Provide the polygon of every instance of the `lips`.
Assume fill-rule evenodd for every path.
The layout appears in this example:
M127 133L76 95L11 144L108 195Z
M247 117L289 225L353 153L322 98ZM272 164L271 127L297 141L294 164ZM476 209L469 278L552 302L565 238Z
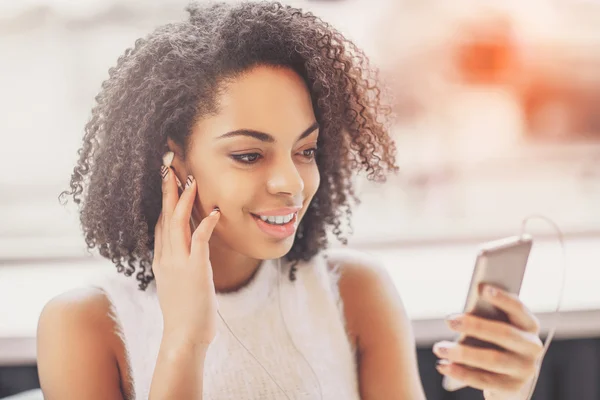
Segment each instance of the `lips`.
M284 239L294 234L297 228L298 213L293 211L293 216L289 222L282 224L272 224L267 222L260 218L260 216L255 214L251 214L259 229L265 234L270 237L278 239ZM279 216L288 215L288 214L279 215ZM267 216L262 214L260 215Z

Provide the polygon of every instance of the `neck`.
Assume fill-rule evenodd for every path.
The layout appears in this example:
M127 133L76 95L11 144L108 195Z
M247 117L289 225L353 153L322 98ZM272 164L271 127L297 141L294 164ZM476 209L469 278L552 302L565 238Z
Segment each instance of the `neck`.
M213 243L217 241L210 240L210 257L213 273L213 279L216 292L232 292L238 290L243 287L251 281L263 260L257 260L233 251L222 244L218 243Z

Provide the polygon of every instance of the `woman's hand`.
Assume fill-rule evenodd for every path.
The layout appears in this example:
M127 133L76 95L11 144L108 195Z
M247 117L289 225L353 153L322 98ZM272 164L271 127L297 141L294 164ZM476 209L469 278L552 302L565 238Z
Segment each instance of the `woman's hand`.
M170 162L161 168L163 201L161 214L156 225L155 236L154 256L152 268L155 277L158 297L164 320L163 338L171 338L191 345L208 346L216 336L217 305L211 264L209 258L209 240L221 214L217 208L207 217L203 219L192 235L190 227L190 219L197 192L195 179L189 175L180 197L178 193L178 181L174 172L169 166Z
M486 400L512 399L523 400L536 373L543 354L543 345L539 337L539 322L517 296L488 285L483 288L482 294L486 300L508 315L509 323L494 321L467 314L458 315L448 319L449 327L455 331L500 346L502 350L479 348L445 341L434 344L434 353L441 358L437 368L440 373L456 379L474 388L483 390Z

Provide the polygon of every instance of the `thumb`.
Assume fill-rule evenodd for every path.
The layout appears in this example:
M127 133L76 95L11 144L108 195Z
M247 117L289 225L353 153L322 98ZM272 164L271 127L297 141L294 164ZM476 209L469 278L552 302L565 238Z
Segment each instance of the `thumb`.
M214 229L220 218L221 213L217 206L208 216L204 218L194 232L192 236L190 253L190 257L198 260L208 255L208 243L212 235Z

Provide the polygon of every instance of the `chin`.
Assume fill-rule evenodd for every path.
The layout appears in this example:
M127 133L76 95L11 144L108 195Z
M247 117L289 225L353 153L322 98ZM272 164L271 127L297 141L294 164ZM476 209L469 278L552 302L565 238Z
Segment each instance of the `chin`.
M251 248L249 249L248 256L256 259L265 260L276 259L284 256L292 249L294 242L294 235L292 237L276 241L270 240L260 240L259 244L257 239L250 242Z

